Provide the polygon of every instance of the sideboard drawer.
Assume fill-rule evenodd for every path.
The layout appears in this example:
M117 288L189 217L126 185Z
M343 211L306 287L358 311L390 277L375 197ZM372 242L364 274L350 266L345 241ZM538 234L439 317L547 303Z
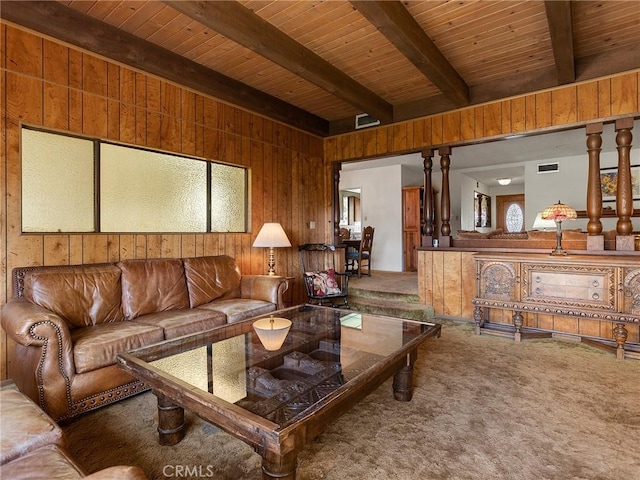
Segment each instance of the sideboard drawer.
M522 283L521 302L542 302L555 305L603 310L615 310L615 267L593 267L546 265L522 263Z

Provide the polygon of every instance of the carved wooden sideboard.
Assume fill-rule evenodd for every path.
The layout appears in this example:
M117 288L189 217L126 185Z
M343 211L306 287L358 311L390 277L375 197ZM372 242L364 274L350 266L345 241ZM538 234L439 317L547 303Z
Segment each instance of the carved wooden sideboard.
M476 333L512 334L516 341L529 337L551 336L557 332L570 334L586 343L615 351L619 359L626 355L640 358L634 345L640 343L640 255L581 255L553 256L545 254L477 253L476 257L476 295L473 299ZM505 312L511 312L512 327L507 331L504 324ZM497 310L495 321L490 318L492 310Z

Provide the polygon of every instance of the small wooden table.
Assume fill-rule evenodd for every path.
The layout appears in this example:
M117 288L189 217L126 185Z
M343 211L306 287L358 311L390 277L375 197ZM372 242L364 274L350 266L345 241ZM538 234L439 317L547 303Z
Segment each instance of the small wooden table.
M117 360L120 367L147 383L158 397L158 428L161 446L179 443L184 434L184 408L251 445L262 457L263 479L295 479L297 456L306 443L315 437L331 422L393 375L394 397L400 401L410 401L412 397L412 372L418 348L427 338L440 336L441 325L308 305L303 305L274 312L274 316L291 319L292 326L282 347L276 351L266 351L252 328L255 318L172 340L118 355Z

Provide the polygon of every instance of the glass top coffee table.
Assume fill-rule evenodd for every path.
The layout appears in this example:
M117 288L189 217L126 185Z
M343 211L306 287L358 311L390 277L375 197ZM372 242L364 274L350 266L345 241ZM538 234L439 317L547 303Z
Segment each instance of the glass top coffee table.
M295 479L297 456L306 443L316 436L331 422L393 375L393 389L395 400L410 401L412 396L412 372L418 348L428 337L440 337L441 325L308 305L301 305L240 322L182 337L118 355L118 365L152 388L158 400L158 429L161 445L174 445L184 437L184 408L251 445L262 457L263 478ZM266 350L252 325L256 320L271 317L288 319L292 323L284 342L278 350Z

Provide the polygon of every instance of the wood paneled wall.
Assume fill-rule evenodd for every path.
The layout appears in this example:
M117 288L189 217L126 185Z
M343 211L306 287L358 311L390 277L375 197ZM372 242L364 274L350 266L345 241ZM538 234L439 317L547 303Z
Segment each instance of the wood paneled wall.
M2 109L0 128L2 135L0 182L2 189L0 241L2 245L0 285L2 305L12 294L11 271L15 266L83 264L136 258L180 257L225 254L235 257L244 273L266 273L267 249L253 249L251 245L262 224L268 221L280 221L290 238L294 248L277 250L276 269L282 275L299 276L299 261L296 247L299 243L328 241L333 229L328 229L331 173L323 163L323 141L319 138L225 104L191 91L0 22L1 91ZM251 168L251 234L77 234L21 235L20 126L30 125L242 165ZM0 345L0 378L7 378L6 353L12 346L2 331ZM294 293L298 301L306 300L302 286L297 284ZM316 221L316 229L309 230L309 221Z
M595 121L606 121L622 116L640 116L640 70L623 74L498 101L386 126L370 128L325 139L325 159L331 162L393 155L419 151L424 148L444 145L467 144L496 137L534 132L579 125ZM451 156L452 168L455 164L455 148Z
M448 316L458 318L473 319L474 306L471 302L475 295L476 285L476 275L475 252L453 251L446 249L435 250L418 250L418 270L419 276L418 291L420 303L433 306L436 315Z

